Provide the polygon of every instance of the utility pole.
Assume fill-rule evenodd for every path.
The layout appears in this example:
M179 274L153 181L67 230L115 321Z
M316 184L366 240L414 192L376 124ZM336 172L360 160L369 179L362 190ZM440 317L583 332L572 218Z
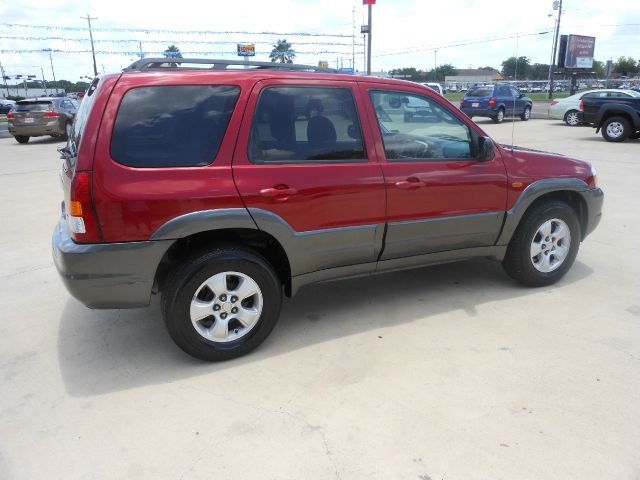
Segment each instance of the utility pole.
M97 17L92 17L88 14L88 12L86 17L82 17L82 16L79 18L86 19L88 22L91 46L93 61L94 76L98 75L96 63L94 46L92 34L91 20L97 20Z
M352 9L352 52L351 69L352 67L354 74L355 72L355 37L356 33L355 28L356 27L355 20L355 5Z
M142 60L144 57L144 56L142 48L142 42L140 41L139 43L140 57Z
M1 73L5 88L8 96L10 95L9 88L7 82L7 76L6 76L4 68L0 62L0 73Z
M41 71L43 82L45 93L45 95L48 95L47 88L46 79L45 79L43 67L41 65Z
M53 81L56 82L55 74L53 65L51 51L49 51L50 62L52 73Z
M437 49L434 49L434 74L435 76L435 71L437 67Z
M560 27L560 23L562 11L562 0L559 0L558 17L556 27L555 37L553 45L553 49L552 60L550 67L549 90L548 98L550 99L553 98L553 65L555 61L556 57L557 49Z

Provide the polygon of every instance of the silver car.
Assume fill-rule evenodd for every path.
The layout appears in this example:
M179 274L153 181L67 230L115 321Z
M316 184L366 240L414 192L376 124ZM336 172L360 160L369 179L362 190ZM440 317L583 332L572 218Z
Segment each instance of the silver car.
M605 98L620 98L633 97L637 96L637 92L629 90L613 89L600 89L598 90L589 90L561 99L553 100L548 108L548 117L553 119L562 120L569 126L576 126L581 124L579 116L580 108L580 102L585 96Z

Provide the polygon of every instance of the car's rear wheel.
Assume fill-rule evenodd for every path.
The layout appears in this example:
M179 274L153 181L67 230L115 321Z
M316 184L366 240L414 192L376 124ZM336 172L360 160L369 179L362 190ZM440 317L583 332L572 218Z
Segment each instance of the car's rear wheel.
M522 121L528 121L530 117L531 111L531 107L527 106L524 110L520 117Z
M169 333L177 345L187 353L202 360L215 361L231 359L245 354L257 347L267 337L274 327L279 315L282 297L281 285L272 267L263 257L249 250L228 247L200 253L193 256L172 273L162 287L162 311Z
M493 117L492 118L495 123L502 123L504 119L505 114L503 108L499 108L495 116Z
M29 142L30 136L16 135L15 138L17 142L21 144L25 144Z
M610 142L622 142L626 140L631 133L631 128L628 120L623 117L615 116L607 119L602 126L602 135L604 139Z
M537 287L553 284L563 277L573 264L579 249L581 234L580 225L575 211L566 203L554 200L546 200L532 208L522 220L512 238L503 261L503 267L510 276L524 285Z
M581 123L580 122L579 112L575 110L571 110L566 113L564 117L564 121L567 126L577 126Z

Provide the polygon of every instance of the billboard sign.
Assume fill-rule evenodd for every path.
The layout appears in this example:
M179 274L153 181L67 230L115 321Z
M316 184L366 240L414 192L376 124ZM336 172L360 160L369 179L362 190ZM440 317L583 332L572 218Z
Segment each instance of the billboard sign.
M593 67L595 43L595 37L576 35L567 35L566 51L564 59L564 67L570 69L590 69Z
M237 44L237 55L247 57L251 56L255 56L255 46L252 42L247 44Z

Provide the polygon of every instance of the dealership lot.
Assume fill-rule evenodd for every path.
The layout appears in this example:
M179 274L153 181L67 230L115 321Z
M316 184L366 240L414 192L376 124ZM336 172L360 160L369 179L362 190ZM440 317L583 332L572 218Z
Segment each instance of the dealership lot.
M68 296L51 261L50 236L60 211L58 141L40 138L20 146L11 138L0 138L1 243L0 340L0 478L290 478L445 479L635 478L640 475L640 316L640 240L638 182L640 178L640 140L608 144L589 127L568 128L558 121L542 120L497 124L482 118L477 123L500 142L544 150L562 153L595 163L605 195L605 213L599 228L584 242L573 269L557 286L530 290L513 283L495 262L475 261L312 286L286 302L277 329L257 351L238 360L210 365L186 357L170 340L162 324L157 299L145 310L91 311Z

